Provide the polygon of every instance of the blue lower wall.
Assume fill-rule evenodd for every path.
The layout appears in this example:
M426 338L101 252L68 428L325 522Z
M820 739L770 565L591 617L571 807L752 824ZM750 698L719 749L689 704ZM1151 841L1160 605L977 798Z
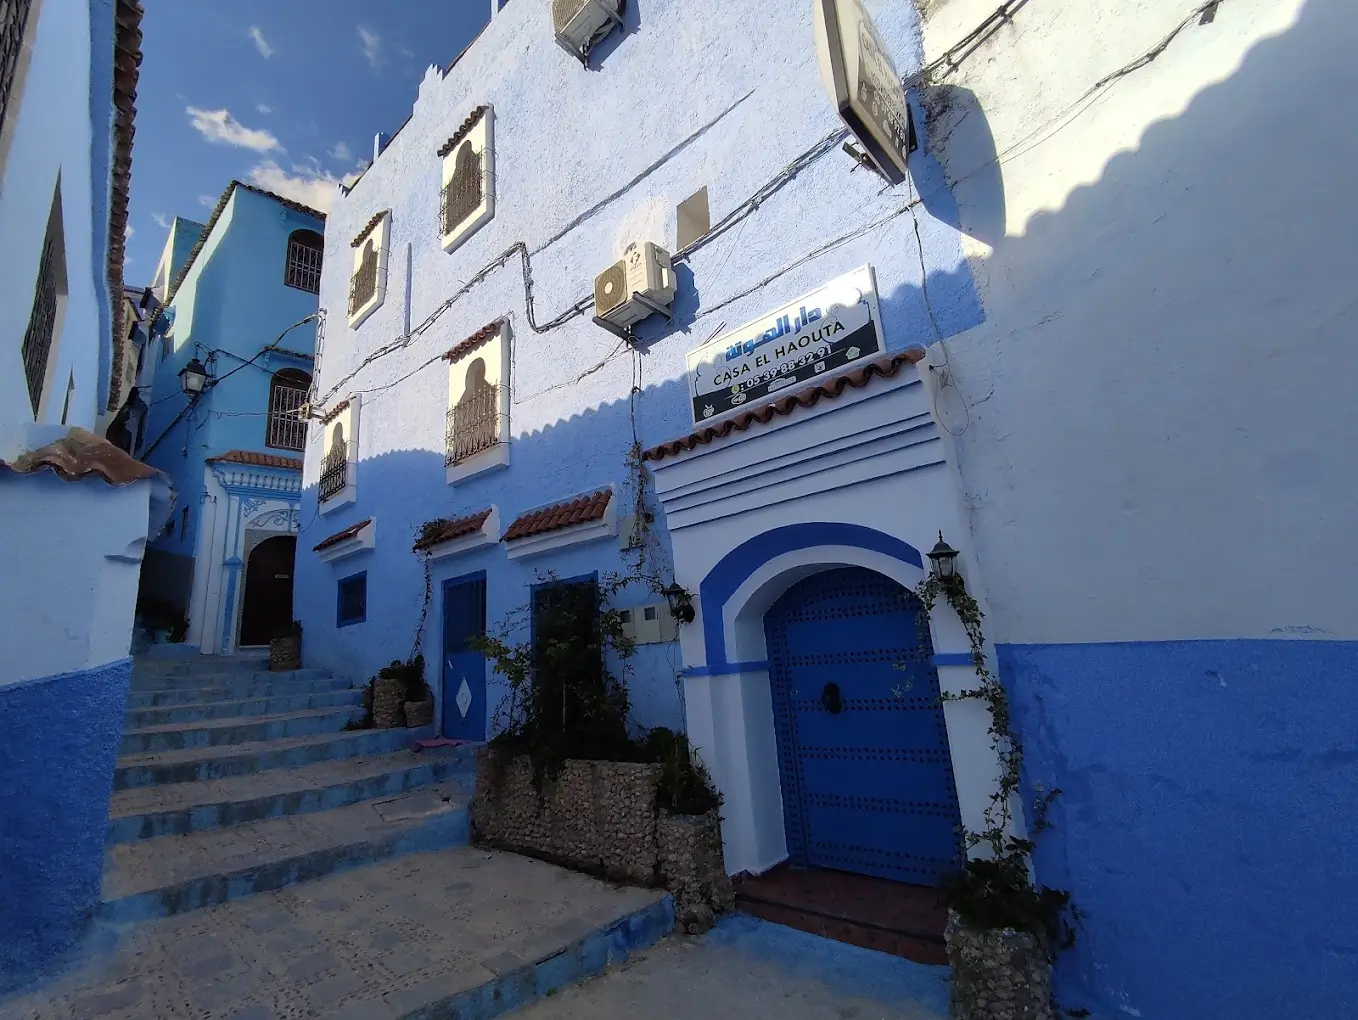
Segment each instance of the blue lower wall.
M1081 915L1077 944L1057 965L1060 1005L1089 1008L1095 1016L1170 1020L1230 1017L1234 1020L1309 1020L1358 1016L1358 686L1358 642L1237 640L1186 642L999 646L998 659L1026 750L1026 782L1062 790L1049 813L1050 828L1040 836L1036 867L1044 884L1069 889Z
M0 687L0 994L39 976L81 939L100 901L107 817L116 754L131 675L130 658L91 669Z

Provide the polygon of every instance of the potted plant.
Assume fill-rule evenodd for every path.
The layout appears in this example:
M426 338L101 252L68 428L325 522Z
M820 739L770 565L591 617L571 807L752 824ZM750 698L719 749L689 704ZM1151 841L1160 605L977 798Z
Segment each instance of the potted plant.
M405 664L404 679L406 685L404 707L405 723L407 727L422 727L432 723L434 710L434 695L424 676L424 660L422 655L417 654L414 658Z
M395 728L403 725L412 727L427 725L432 722L434 701L432 692L424 679L424 657L417 653L413 658L405 661L394 660L387 666L380 669L373 683L372 709L373 725L378 728Z
M293 620L283 635L273 638L270 643L269 652L269 665L271 671L286 671L300 669L302 664L302 626L300 621Z

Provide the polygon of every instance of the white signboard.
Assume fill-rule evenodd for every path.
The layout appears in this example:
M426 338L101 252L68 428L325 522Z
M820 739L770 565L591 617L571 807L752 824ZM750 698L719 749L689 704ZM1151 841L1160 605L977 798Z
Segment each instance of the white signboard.
M694 422L699 423L747 405L757 405L784 388L824 376L853 363L879 354L884 349L873 267L865 265L794 302L687 353L687 368Z
M913 146L912 125L901 79L861 0L813 0L813 19L817 52L822 79L838 112L883 175L894 184L904 182L909 152Z

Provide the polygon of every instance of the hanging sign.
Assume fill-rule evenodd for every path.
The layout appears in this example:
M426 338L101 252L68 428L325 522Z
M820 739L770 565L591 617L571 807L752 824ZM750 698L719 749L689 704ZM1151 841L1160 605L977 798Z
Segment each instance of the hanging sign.
M687 353L687 367L693 418L696 424L751 403L755 404L784 388L828 374L854 362L877 355L883 348L873 267L865 265L794 302Z
M900 78L862 0L813 0L813 19L817 52L822 80L840 116L881 173L894 185L905 181L909 152L914 148L913 125Z

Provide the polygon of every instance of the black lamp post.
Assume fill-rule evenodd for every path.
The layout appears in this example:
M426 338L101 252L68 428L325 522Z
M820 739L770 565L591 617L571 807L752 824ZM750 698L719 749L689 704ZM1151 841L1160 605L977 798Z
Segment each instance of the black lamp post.
M958 551L945 543L940 530L938 541L934 548L927 554L931 562L931 574L940 580L946 581L956 576L956 560L959 555Z
M205 387L208 376L207 371L200 361L194 356L183 368L179 373L182 391L191 399L201 394Z
M666 598L672 613L681 623L692 623L696 615L691 599L691 595L677 583L672 583L661 590L661 594Z

